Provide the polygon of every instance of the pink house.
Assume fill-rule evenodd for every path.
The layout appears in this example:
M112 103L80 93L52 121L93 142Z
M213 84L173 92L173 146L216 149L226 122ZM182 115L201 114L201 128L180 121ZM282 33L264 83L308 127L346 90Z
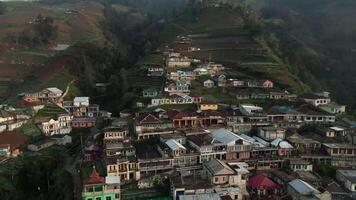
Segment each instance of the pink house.
M273 88L274 86L273 82L269 80L262 80L260 83L261 86L265 88Z

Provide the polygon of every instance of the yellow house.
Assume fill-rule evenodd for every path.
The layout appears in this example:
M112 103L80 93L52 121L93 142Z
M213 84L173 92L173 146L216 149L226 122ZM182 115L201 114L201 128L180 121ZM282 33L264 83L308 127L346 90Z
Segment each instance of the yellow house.
M206 102L198 104L198 109L203 111L208 110L218 110L218 104L216 103L209 102Z

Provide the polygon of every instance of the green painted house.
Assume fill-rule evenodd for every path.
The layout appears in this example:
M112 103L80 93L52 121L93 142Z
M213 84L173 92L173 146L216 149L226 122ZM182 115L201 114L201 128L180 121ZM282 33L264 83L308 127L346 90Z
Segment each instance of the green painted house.
M82 194L83 200L120 200L120 177L118 176L109 176L103 177L98 174L98 173L94 168L91 174L87 180L86 180L83 188L83 192Z
M143 97L148 98L152 98L157 96L158 95L158 91L154 89L145 89L147 90L143 90Z

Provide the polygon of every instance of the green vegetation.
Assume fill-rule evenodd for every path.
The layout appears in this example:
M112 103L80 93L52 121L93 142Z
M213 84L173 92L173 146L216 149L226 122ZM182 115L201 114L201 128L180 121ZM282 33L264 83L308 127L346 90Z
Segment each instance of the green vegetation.
M4 14L6 10L6 4L2 2L0 2L0 15Z
M61 108L54 104L46 104L44 108L40 110L36 113L35 118L41 118L45 117L54 118L59 114L65 114L66 112L65 110Z
M327 177L335 179L336 175L336 168L334 167L330 164L323 163L319 162L316 162L315 164L314 162L313 169L315 169L317 173L323 177Z
M72 199L72 193L73 189L71 176L64 168L64 163L66 152L64 147L52 147L35 154L26 154L17 158L13 159L6 163L0 166L0 195L2 199L24 199L35 200L40 199L53 200L60 199L67 200Z
M9 35L9 37L8 42L30 48L33 48L43 44L43 45L47 45L48 44L57 37L57 27L53 25L54 21L54 19L50 17L43 17L43 16L39 14L33 21L29 29L30 30L25 30L21 32L18 36L14 35Z
M354 19L356 6L356 2L351 0L340 1L326 0L317 0L313 1L303 0L299 1L289 0L270 0L268 1L260 1L258 7L255 2L251 2L250 6L257 9L261 7L260 13L265 27L263 37L273 53L282 59L284 63L290 65L289 70L298 77L317 91L326 90L330 91L334 99L341 103L349 105L350 110L355 109L356 105L354 100L356 96L355 80L356 72L354 65L356 61L354 55L356 23Z

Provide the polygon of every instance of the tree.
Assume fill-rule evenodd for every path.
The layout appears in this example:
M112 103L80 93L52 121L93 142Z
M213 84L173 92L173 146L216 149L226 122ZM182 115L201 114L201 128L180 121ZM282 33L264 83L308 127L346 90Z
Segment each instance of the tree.
M47 44L53 39L55 39L57 36L57 27L53 25L54 20L50 17L44 17L40 14L36 17L35 22L33 25L33 29L35 32L36 36L42 43Z
M0 15L4 14L6 10L6 4L4 2L0 2Z

